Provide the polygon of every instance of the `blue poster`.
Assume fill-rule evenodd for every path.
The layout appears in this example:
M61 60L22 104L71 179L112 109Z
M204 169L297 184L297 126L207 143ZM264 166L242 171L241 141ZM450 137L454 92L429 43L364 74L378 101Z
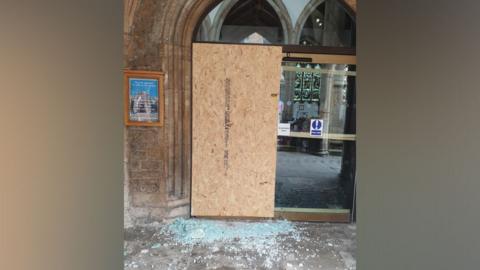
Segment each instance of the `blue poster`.
M129 116L131 121L146 122L157 122L159 119L159 110L158 106L159 102L159 89L158 80L153 79L131 78L129 80L129 110L130 108Z

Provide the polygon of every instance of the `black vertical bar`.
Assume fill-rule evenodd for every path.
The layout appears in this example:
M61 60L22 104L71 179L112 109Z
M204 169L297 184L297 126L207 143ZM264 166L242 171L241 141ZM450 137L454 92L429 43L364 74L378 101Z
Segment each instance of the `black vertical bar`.
M345 194L346 198L344 207L351 209L355 214L354 203L354 194L356 162L356 141L344 141L343 150L341 176L341 184ZM347 76L347 92L346 96L347 102L346 114L345 129L345 134L356 134L356 76ZM350 64L349 71L356 71L356 66Z

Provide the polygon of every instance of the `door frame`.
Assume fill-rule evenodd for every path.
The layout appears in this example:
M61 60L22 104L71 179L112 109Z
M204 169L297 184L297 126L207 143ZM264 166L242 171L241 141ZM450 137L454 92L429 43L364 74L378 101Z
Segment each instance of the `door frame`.
M353 178L353 200L352 209L327 209L305 208L275 207L275 217L295 221L312 221L325 222L348 223L352 222L354 219L355 207L355 186L356 180ZM320 47L290 46L288 45L283 47L284 56L287 56L295 58L313 58L312 62L318 63L337 64L346 64L357 65L355 49L345 48Z

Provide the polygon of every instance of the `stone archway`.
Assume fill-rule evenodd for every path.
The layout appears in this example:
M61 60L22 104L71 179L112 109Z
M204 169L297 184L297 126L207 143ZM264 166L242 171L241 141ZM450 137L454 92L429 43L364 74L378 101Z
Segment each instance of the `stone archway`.
M191 178L190 174L191 152L191 48L195 28L207 11L220 0L125 0L125 12L129 15L124 28L124 68L136 70L160 70L165 72L165 127L146 128L142 127L127 127L125 133L125 191L126 195L125 210L125 221L131 221L128 225L134 225L182 216L190 216L190 190Z
M218 10L212 22L212 26L210 34L210 40L217 40L220 38L220 34L223 23L228 14L233 7L239 0L224 0L218 5L220 5Z
M164 219L190 215L191 151L191 50L196 28L208 11L221 1L218 0L125 0L124 65L125 69L142 70L157 70L165 72L165 127L127 127L125 133L125 191L126 195L125 210L125 218L132 220L132 225L160 221Z
M319 5L323 3L326 0L311 0L304 8L299 16L293 29L293 33L292 40L293 44L299 44L302 33L302 29L306 22L309 17ZM354 18L356 10L356 1L352 0L337 0L341 5L345 7L347 14Z
M207 16L200 25L199 28L200 26L197 36L200 40L209 40L210 38L210 29L212 29L212 24L211 20L209 16Z
M224 0L219 7L219 8L213 20L209 38L212 40L218 40L220 37L220 33L224 22L230 11L233 7L239 0ZM292 32L293 26L290 16L286 7L281 0L266 0L276 12L279 18L282 25L284 39L284 43L288 43Z
M294 27L294 37L292 37L292 40L294 44L299 44L302 30L305 23L314 10L321 4L326 0L311 0L305 7L301 13L298 18L295 26Z

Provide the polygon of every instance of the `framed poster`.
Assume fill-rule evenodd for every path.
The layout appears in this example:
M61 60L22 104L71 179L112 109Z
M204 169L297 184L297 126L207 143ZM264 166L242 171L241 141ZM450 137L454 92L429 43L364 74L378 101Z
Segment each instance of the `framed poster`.
M124 77L125 99L124 117L126 126L163 126L164 116L164 93L163 89L164 81L164 73L151 71L142 71L124 70Z

